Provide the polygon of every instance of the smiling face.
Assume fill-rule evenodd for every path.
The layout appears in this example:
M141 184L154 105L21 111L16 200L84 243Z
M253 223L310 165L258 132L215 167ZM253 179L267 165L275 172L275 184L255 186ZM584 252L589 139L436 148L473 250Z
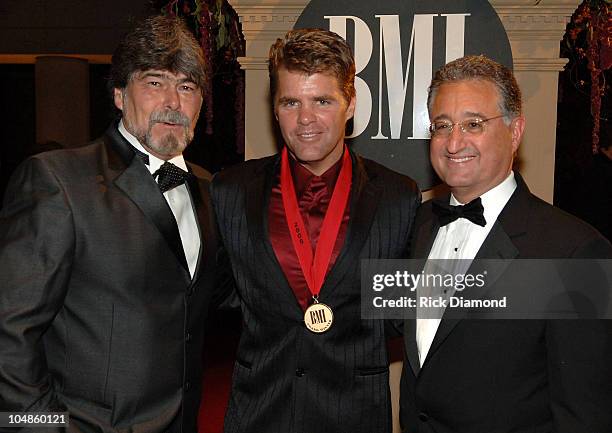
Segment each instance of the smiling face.
M430 145L430 154L431 162L437 174L450 188L457 200L465 204L501 183L509 174L512 168L513 157L518 148L523 133L525 122L523 116L518 116L507 126L503 118L491 119L484 124L484 131L478 135L464 134L459 126L455 125L449 137L433 136ZM431 121L446 121L454 123L469 119L488 119L500 115L499 93L493 83L483 80L466 80L446 83L439 87L431 105L430 116Z
M274 110L286 145L291 155L304 166L316 175L322 174L341 158L343 150L346 122L354 115L355 97L347 102L335 77L322 73L307 75L301 72L293 72L281 67L277 74L278 79L274 101Z
M129 81L125 89L114 88L114 103L122 111L123 121L127 130L136 137L143 146L152 154L160 159L167 160L182 153L192 139L203 99L199 87L191 81L182 73L175 74L168 71L150 70L142 72L136 72Z

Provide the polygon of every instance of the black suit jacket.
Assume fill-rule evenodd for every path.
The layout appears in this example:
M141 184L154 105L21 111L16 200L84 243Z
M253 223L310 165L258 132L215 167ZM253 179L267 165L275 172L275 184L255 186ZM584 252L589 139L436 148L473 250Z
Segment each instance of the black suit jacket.
M612 431L612 322L607 320L472 320L466 319L442 319L423 366L419 367L415 319L404 323L406 358L401 379L401 419L404 432L466 433L539 432L603 433ZM591 227L532 195L519 175L515 174L518 185L475 258L488 259L587 258L612 258L612 246ZM431 202L427 202L419 210L415 226L414 257L427 258L439 227L437 219L432 213Z
M231 398L225 421L225 432L254 433L289 432L293 433L340 432L386 433L391 430L387 356L383 321L362 320L360 309L360 260L368 258L396 258L405 256L415 211L420 201L420 195L414 182L375 163L352 154L353 174L350 201L350 218L345 243L320 292L320 300L330 306L334 313L334 324L325 334L314 334L305 328L302 311L276 258L268 236L268 205L273 181L279 165L277 156L252 161L220 173L213 180L212 196L222 238L232 263L244 324L234 372Z
M115 126L111 126L102 138L84 147L43 153L26 161L14 175L7 191L0 219L0 405L3 411L46 411L66 409L70 412L70 431L129 432L195 432L201 391L203 323L213 293L217 235L209 200L208 181L194 177L188 186L197 218L202 246L194 278L190 277L175 220L154 179Z

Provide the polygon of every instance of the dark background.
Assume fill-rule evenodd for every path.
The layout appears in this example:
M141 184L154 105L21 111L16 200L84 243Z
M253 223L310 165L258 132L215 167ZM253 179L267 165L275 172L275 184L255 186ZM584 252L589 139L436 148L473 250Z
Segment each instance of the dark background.
M103 2L88 0L83 1L69 0L56 1L32 0L1 0L0 5L0 93L2 101L3 126L0 130L0 208L4 191L11 174L20 162L29 155L54 148L63 147L64 143L36 143L35 67L33 63L36 55L106 55L109 59L123 34L131 28L135 22L148 15L159 12L150 1L128 1L110 0ZM207 136L203 106L193 142L185 152L186 159L196 163L213 172L244 160L243 149L236 144L236 119L234 102L236 98L236 87L228 77L232 72L219 68L213 78L213 133ZM95 139L102 134L117 114L106 86L111 65L89 62L90 122L90 139ZM28 64L16 64L15 55L27 55Z

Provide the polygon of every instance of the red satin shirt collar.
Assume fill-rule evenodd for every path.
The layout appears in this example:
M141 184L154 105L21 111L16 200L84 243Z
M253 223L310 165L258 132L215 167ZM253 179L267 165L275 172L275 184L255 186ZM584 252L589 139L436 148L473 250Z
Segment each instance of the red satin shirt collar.
M342 166L342 155L336 163L320 176L315 175L302 165L289 154L289 163L291 170L298 202L312 179L318 177L326 183L329 192L333 192L336 182Z

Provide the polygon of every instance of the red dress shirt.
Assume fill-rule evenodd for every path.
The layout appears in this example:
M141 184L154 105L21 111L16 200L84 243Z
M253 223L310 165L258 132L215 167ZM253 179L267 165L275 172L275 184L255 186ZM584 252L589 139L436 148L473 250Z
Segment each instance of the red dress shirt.
M342 166L342 158L324 173L320 176L316 176L291 157L289 159L300 212L309 235L314 254L319 236L321 226L331 198L335 184ZM270 240L279 263L303 311L311 304L312 296L305 279L292 243L285 215L280 186L280 174L277 174L271 194L268 219ZM343 246L349 221L350 205L350 199L345 209L338 236L334 245L327 272L332 268Z

